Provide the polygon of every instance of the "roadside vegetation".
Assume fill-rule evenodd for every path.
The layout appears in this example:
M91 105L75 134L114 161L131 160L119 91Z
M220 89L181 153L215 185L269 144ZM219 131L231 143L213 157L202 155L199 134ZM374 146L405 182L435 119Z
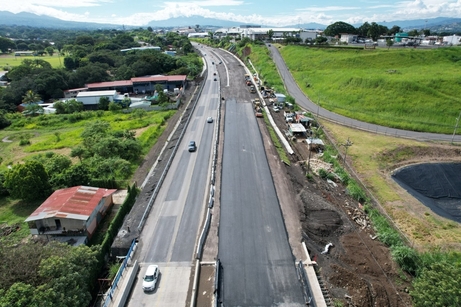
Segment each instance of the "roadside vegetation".
M395 227L378 209L372 206L369 196L358 183L349 176L337 159L338 153L335 147L327 146L324 152L323 159L333 165L334 172L340 176L342 181L347 187L348 193L358 201L365 204L365 210L369 216L378 235L378 239L389 247L393 258L403 271L412 276L414 288L410 290L415 306L458 306L461 295L459 288L461 280L457 277L461 267L461 253L456 249L451 248L444 243L457 242L461 232L461 227L452 222L445 221L429 213L415 216L405 208L403 204L396 209L385 205L386 210L390 210L391 218L395 219L400 228L400 233ZM348 154L354 165L358 165L358 172L366 177L365 185L375 193L379 200L385 204L395 202L399 197L389 183L382 179L381 173L385 161L372 158L385 148L398 146L395 139L373 135L364 138L363 132L329 124L327 128L335 127L333 135L336 140L345 140L351 137L355 144L349 149ZM267 48L258 44L246 45L251 51L248 56L264 82L267 75L271 81L267 83L276 86L282 82L274 65L265 65L271 63ZM333 91L335 87L330 74L330 78L322 79L314 87L310 78L309 86L303 87L308 93L318 93L312 90L325 89ZM299 50L306 52L330 53L330 51L320 50L312 51L302 47L289 46L281 53L285 56L291 48L299 53L290 54L292 61L286 60L289 64L294 65L295 59L306 58ZM435 50L436 54L431 56L426 52L421 52L427 59L436 59L441 57L445 62L453 51L440 52ZM336 58L342 58L345 64L350 61L350 53L346 50L342 56L340 51L331 51ZM304 72L294 66L290 69L300 85L307 80L299 81ZM419 142L404 140L398 140L402 147L413 143L423 146ZM320 177L328 179L330 174L320 169ZM397 52L390 56L406 58L404 54ZM416 127L418 121L408 117L409 122ZM365 99L366 93L362 95L359 88L354 92ZM442 127L447 122L440 119L438 126ZM412 68L417 71L416 63L412 63ZM413 91L413 96L417 97L420 93ZM408 275L402 274L400 278L406 279ZM350 70L354 71L353 66L348 66ZM442 74L438 69L434 68L437 73ZM455 76L452 68L451 78ZM338 74L346 76L347 72ZM429 105L426 113L431 111ZM341 87L337 87L338 95ZM383 61L393 61L391 58ZM328 65L332 71L333 65ZM281 93L285 90L276 90ZM308 64L302 64L298 62L299 66ZM328 58L323 62L328 63ZM315 66L320 64L310 63Z
M34 57L15 56L11 54L0 56L0 70L8 71L3 81L9 81L8 87L0 87L0 253L4 264L0 269L0 275L4 277L0 283L0 306L88 306L98 292L96 278L114 274L117 265L107 265L106 258L114 238L135 200L137 190L131 179L144 157L162 134L170 117L176 112L160 84L156 89L159 94L149 109L127 110L129 99L115 103L104 97L99 100L98 110L84 111L83 104L74 99L64 102L55 102L66 89L84 87L87 83L130 79L131 77L160 74L169 75L183 74L192 80L201 69L202 63L187 38L172 32L165 35L154 33L152 29L127 31L52 31L39 31L26 28L21 39L15 40L0 39L0 52L6 47L17 50L33 50ZM108 215L111 219L104 219L89 245L75 248L67 244L59 244L30 236L29 225L23 221L55 190L80 185L86 185L95 187L128 189L128 197L118 210ZM56 114L43 114L43 110L36 102L42 101L55 103ZM122 53L119 49L144 46L146 43L158 46L160 50L129 51ZM162 52L175 48L175 58ZM39 33L43 39L25 38L27 32L33 37ZM24 112L18 112L17 107L22 103L26 104ZM0 25L0 36L4 29ZM17 34L13 28L11 35Z
M457 47L425 50L412 48L359 50L344 48L311 48L289 45L278 48L299 86L313 102L330 111L352 118L367 122L400 129L449 134L453 132L460 109L454 106L461 106L461 99L457 93L461 92L461 84L458 79L461 60L461 49Z

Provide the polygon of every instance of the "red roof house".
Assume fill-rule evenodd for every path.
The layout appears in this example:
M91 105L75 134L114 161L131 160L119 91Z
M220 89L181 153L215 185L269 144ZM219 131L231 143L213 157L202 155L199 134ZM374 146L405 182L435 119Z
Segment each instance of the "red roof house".
M95 231L99 223L113 203L112 194L117 190L83 186L77 186L56 191L25 220L29 223L29 227L32 234L41 235L49 235L53 237L80 237L91 238Z

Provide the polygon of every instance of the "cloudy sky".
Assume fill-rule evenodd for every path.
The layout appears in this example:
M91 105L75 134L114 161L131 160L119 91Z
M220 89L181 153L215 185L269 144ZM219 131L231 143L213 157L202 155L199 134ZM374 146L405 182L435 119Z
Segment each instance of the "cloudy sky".
M371 22L387 22L399 20L428 19L438 17L461 17L461 0L417 0L411 1L399 0L351 0L347 1L335 0L219 0L183 0L169 1L147 0L1 0L0 10L14 13L27 12L42 15L47 15L65 20L142 26L153 20L163 20L176 17L199 15L205 17L228 20L245 23L281 26L315 22L326 25L338 21L342 21L352 24L360 24L366 21Z

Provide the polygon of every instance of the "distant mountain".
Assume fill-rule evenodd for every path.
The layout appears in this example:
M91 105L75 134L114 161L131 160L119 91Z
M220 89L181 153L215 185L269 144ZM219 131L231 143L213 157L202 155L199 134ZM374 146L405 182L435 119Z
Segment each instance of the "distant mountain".
M391 28L395 25L399 26L403 31L416 29L418 30L427 29L431 29L450 24L455 23L461 23L461 18L436 17L438 18L427 19L405 20L386 22L387 21L379 22L375 22L381 25Z
M73 29L109 29L134 28L134 26L80 22L66 21L47 16L28 13L21 13L15 14L5 11L0 11L0 25L5 25L9 26L16 25L35 27ZM195 16L189 17L180 17L159 21L152 21L142 27L163 28L171 28L184 27L197 28L197 24L201 30L205 30L223 27L238 27L244 25L251 25L246 23ZM433 32L443 31L449 29L456 32L461 31L461 18L451 18L440 17L429 19L405 20L385 22L376 21L376 23L392 28L395 25L399 26L403 31L429 29ZM305 23L303 24L285 26L292 28L317 29L325 29L327 25L315 23ZM263 27L271 27L275 25L257 25ZM363 24L354 24L355 27L359 27Z
M166 28L171 27L187 27L196 28L196 25L199 25L200 28L221 27L237 27L246 23L223 20L211 18L207 18L199 16L192 16L190 17L181 17L171 18L166 20L156 21L154 20L148 23L146 26L150 26L154 28L162 27Z
M111 29L116 28L120 28L123 26L117 25L106 24L92 23L82 22L66 21L51 17L43 15L38 15L30 13L23 12L15 14L7 11L0 11L0 25L12 26L16 25L21 26L25 26L45 28L77 29L92 29L107 28Z

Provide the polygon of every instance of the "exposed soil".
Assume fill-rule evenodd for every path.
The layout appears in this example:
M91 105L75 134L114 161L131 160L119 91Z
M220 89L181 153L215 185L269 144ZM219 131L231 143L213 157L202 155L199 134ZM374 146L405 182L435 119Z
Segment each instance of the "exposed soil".
M303 142L296 142L293 147L296 153L291 158L291 166L279 162L275 148L270 146L266 149L279 197L287 197L293 201L280 201L294 255L300 259L299 239L303 239L310 253L310 257L318 263L318 274L323 281L332 299L343 302L344 306L411 306L411 299L408 293L410 286L410 280L393 262L388 248L374 238L375 234L359 203L351 198L339 182L335 186L316 176L310 182L306 177L306 161L308 156L307 145ZM135 176L138 183L145 177L150 167L159 156L159 152L174 125L179 112L169 120L165 131L151 151L146 157ZM283 112L273 114L276 122L282 130L286 130L286 124L283 117ZM269 140L269 134L263 120L259 120L262 137ZM199 293L198 299L203 302L211 294L207 291ZM202 275L204 284L212 282L208 273ZM328 253L322 254L328 242L333 244ZM357 223L352 217L361 217L361 222L365 221L366 226ZM285 191L280 191L278 185L282 182L285 187ZM186 96L191 94L194 86L188 88Z
M309 155L306 143L300 140L291 143L295 153L291 158L292 166L285 166L286 172L273 173L273 176L286 176L295 194L295 200L298 210L298 216L302 226L302 237L309 251L311 258L318 263L318 273L329 291L331 298L335 301L342 301L345 306L412 306L411 299L408 293L411 284L410 278L403 273L392 260L389 249L377 240L372 226L362 209L362 205L347 195L345 188L340 182L335 182L336 186L315 175L309 182L306 176L307 168L306 161ZM283 112L272 113L276 123L281 130L287 130ZM329 242L333 244L328 253L322 254ZM315 157L315 153L311 153L311 160ZM290 222L284 214L286 223ZM287 203L281 202L282 207Z

